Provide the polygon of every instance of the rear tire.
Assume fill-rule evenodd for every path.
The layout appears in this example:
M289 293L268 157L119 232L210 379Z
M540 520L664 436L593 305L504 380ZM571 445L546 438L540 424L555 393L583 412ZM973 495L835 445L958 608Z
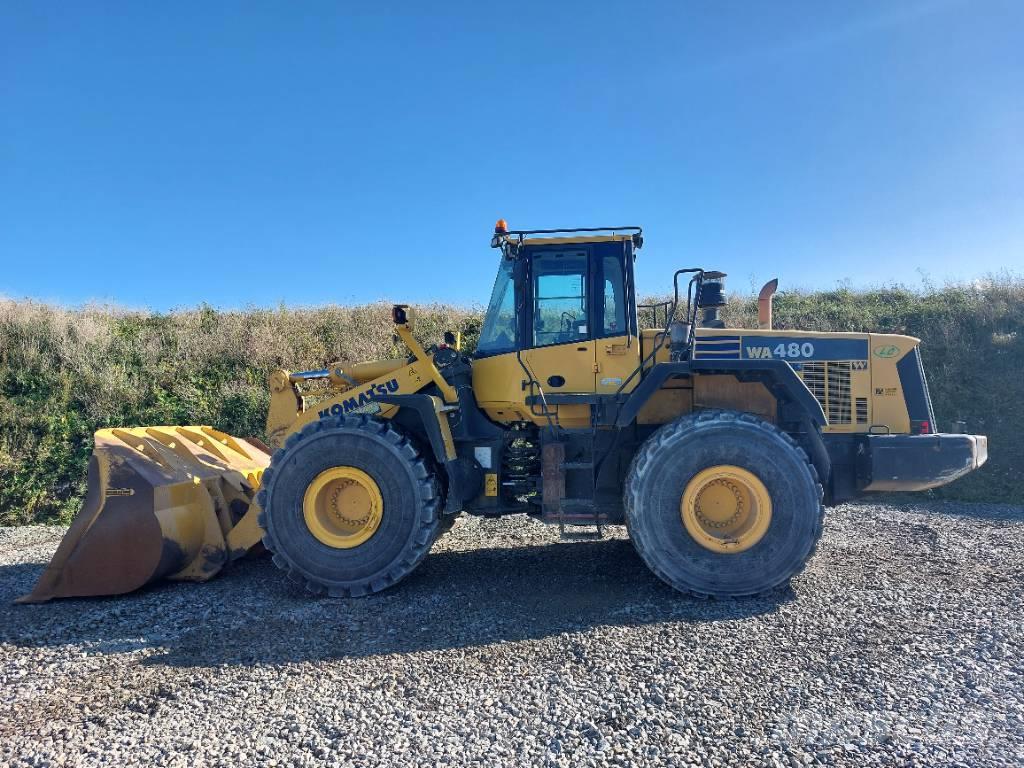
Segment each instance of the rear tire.
M386 589L403 579L420 564L438 535L440 502L437 480L413 443L388 422L367 416L343 416L314 421L287 439L284 447L274 453L257 498L261 508L259 522L264 531L263 543L273 554L273 562L314 593L340 597L361 596ZM321 530L319 537L309 523L309 488L316 488L317 480L338 466L365 481L380 504L379 520L367 537L365 532L346 544L344 535L334 537L341 545L325 544L331 533Z
M626 520L630 538L642 559L657 576L678 590L700 597L724 598L757 595L784 585L806 565L821 535L823 514L822 487L806 454L792 438L773 425L750 414L719 410L707 410L683 417L660 428L641 446L630 467L625 490ZM686 503L693 499L692 484L716 472L727 474L715 491L737 499L736 512L753 509L746 529L724 518L708 523L710 534L702 545L692 509L687 523ZM714 535L731 524L737 532L736 539L714 539ZM744 490L743 478L749 478L750 490Z

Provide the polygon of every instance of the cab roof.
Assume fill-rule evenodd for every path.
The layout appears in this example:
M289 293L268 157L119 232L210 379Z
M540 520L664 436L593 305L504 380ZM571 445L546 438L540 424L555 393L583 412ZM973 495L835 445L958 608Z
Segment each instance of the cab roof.
M587 243L621 241L629 241L633 239L633 235L606 235L602 236L564 237L539 237L525 238L519 242L523 245L575 244Z
M502 247L508 243L514 247L524 246L600 243L607 242L631 242L638 250L643 244L642 227L635 226L560 229L508 230L503 219L498 222L491 243L492 247Z

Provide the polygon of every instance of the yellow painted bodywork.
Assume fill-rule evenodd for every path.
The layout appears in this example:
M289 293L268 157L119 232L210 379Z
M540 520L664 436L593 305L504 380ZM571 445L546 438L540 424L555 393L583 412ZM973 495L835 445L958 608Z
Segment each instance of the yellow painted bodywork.
M566 393L614 394L618 391L629 392L642 381L640 375L629 378L642 359L657 346L657 351L650 365L669 361L669 349L660 329L644 329L640 339L624 336L542 347L521 352L522 366L513 352L473 361L473 384L478 403L491 419L503 423L522 421L545 424L549 413L562 427L579 428L591 425L588 405L549 405L546 410L539 405L527 406L526 397L540 393L527 386L532 376L546 395ZM898 335L859 333L825 333L786 330L696 329L697 341L741 335L745 345L760 338L781 336L809 341L852 339L867 342L868 360L795 362L794 368L821 403L826 416L849 413L848 419L832 418L824 429L830 433L860 433L886 431L897 434L910 432L909 416L895 365L920 342L916 338ZM759 382L741 382L731 375L703 375L684 380L668 380L638 412L638 423L648 425L665 423L696 409L721 408L753 413L773 423L777 418L777 399ZM563 377L566 383L557 388L546 383L553 374Z
M594 391L600 394L615 394L621 388L623 392L631 392L641 381L640 376L630 377L641 361L639 340L635 337L623 335L618 337L603 338L595 340L595 378Z
M361 383L371 381L382 377L389 373L396 371L406 366L409 362L404 358L388 358L384 359L363 362L343 366L339 365L333 366L330 370L332 383L342 387L346 381L345 376Z
M275 448L281 447L288 436L319 418L350 413L369 413L384 419L392 418L398 411L398 406L376 402L373 398L377 395L415 394L432 383L437 385L443 398L433 397L434 410L441 432L448 459L455 458L455 451L451 431L443 410L445 405L457 402L457 395L453 387L447 383L429 356L412 334L410 323L395 326L398 333L416 358L412 363L402 357L352 365L333 364L328 370L326 391L321 389L307 396L288 371L279 370L272 373L269 380L271 399L266 428L269 444Z
M390 395L413 394L418 392L430 383L431 379L424 375L424 367L418 361L384 373L378 378L352 385L342 381L340 386L331 386L325 394L320 389L311 395L304 393L295 382L288 381L288 371L277 371L271 375L271 406L268 412L267 431L269 445L276 448L281 447L288 435L298 431L307 424L329 415L341 415L345 413L371 413L381 418L392 418L398 410L396 406L374 402L367 393L380 393L383 386L383 392ZM283 378L289 383L279 391L274 389L274 382Z
M894 434L910 433L910 420L905 397L897 370L897 364L920 343L919 339L901 335L869 334L870 364L870 391L869 396L871 423L879 427L884 427ZM890 356L881 356L878 352L888 352L890 348L897 349L897 354Z
M396 325L396 331L421 365L421 373L427 375L438 388L446 402L453 403L457 401L457 395L454 388L448 383L419 343L412 334L411 324Z
M896 364L920 344L920 339L903 335L864 333L826 333L790 330L707 329L699 328L696 332L696 340L741 336L745 345L762 337L784 336L812 341L819 340L851 339L866 341L868 352L867 361L828 361L849 364L849 397L853 416L848 423L829 422L823 431L835 433L866 433L870 431L886 431L896 434L910 433L910 420ZM772 395L761 385L755 383L741 384L730 376L699 376L691 382L668 382L641 411L638 417L639 423L663 423L694 408L721 407L755 413L771 421L775 420ZM667 342L657 339L661 329L644 329L641 334L643 355L647 354L657 345L654 362L667 362L670 356ZM826 368L823 392L808 384L828 415L827 401L836 393L831 392ZM812 370L805 364L796 371L808 383ZM858 420L857 399L864 401L863 418Z
M541 394L588 393L614 394L627 381L624 391L631 391L639 382L639 377L626 381L641 361L638 339L625 336L582 341L523 350L518 359L515 352L475 360L473 364L473 387L478 403L491 419L499 422L530 421L539 424L547 423L548 417L541 405L528 406L525 401L528 396ZM584 428L590 426L590 409L588 405L548 404L547 411L562 426L569 428ZM540 384L541 392L530 390L528 384L531 377ZM548 381L554 375L565 380L560 386L554 386Z
M528 393L525 388L527 374L513 352L474 360L472 372L474 393L478 404L491 419L500 423L535 420L530 407L526 405L525 399Z
M546 424L547 418L541 405L526 405L526 396L539 393L526 387L529 380L525 367L540 384L544 394L593 392L595 379L594 362L595 341L582 341L523 350L518 359L514 352L476 360L473 364L473 389L479 405L492 419L499 422L526 421ZM590 426L590 410L588 405L549 405L548 410L561 425L569 428ZM551 376L562 376L566 382L561 386L555 387L547 383Z

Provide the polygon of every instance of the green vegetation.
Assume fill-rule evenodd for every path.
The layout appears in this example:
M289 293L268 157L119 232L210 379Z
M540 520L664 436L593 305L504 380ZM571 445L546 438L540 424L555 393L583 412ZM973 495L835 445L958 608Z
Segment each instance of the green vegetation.
M237 435L261 435L268 398L266 377L273 368L316 369L336 360L355 361L402 354L393 341L387 304L305 309L285 308L220 311L207 307L161 314L105 307L67 309L26 301L0 300L0 525L69 520L81 504L93 431L101 427L158 424L209 424ZM935 494L950 498L1020 502L1024 497L1024 439L1024 280L1004 275L978 284L917 291L896 287L868 291L788 292L776 298L776 325L781 328L908 333L923 338L923 354L940 427L948 428L953 420L964 420L970 430L989 434L991 458L985 468ZM431 305L417 308L417 337L437 341L445 329L460 330L471 349L479 332L480 310ZM736 299L725 313L732 324L751 327L757 315L754 300Z

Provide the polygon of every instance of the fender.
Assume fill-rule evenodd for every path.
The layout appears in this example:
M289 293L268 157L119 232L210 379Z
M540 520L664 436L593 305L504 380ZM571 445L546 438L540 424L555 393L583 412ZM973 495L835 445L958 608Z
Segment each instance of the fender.
M832 493L831 460L823 441L821 430L828 422L821 405L789 364L783 360L734 359L730 360L693 360L689 362L691 370L700 374L732 374L740 381L759 381L776 397L780 404L786 407L783 420L799 424L789 431L807 452L827 496L831 499Z
M757 381L762 383L785 409L783 420L793 424L794 428L790 430L807 451L826 490L830 485L831 462L821 436L821 429L828 423L820 404L801 379L786 361L774 359L723 359L719 360L693 360L671 363L659 363L652 367L618 410L615 425L621 428L631 424L642 406L669 378L689 378L695 375L725 374L734 376L738 381Z
M451 431L444 410L445 406L440 398L425 394L409 394L405 395L386 395L375 398L377 402L398 406L400 410L415 414L438 465L445 467L448 483L446 500L444 514L455 514L462 511L464 502L479 495L482 484L482 474L474 464L457 456Z
M733 375L738 381L759 381L780 401L797 409L786 421L808 421L817 428L825 426L827 421L821 406L801 379L784 360L771 360L732 359L728 360L693 360L670 363L658 363L651 368L619 408L614 422L617 427L627 427L634 421L640 409L655 392L670 378L690 378L695 375L707 375L718 374Z

